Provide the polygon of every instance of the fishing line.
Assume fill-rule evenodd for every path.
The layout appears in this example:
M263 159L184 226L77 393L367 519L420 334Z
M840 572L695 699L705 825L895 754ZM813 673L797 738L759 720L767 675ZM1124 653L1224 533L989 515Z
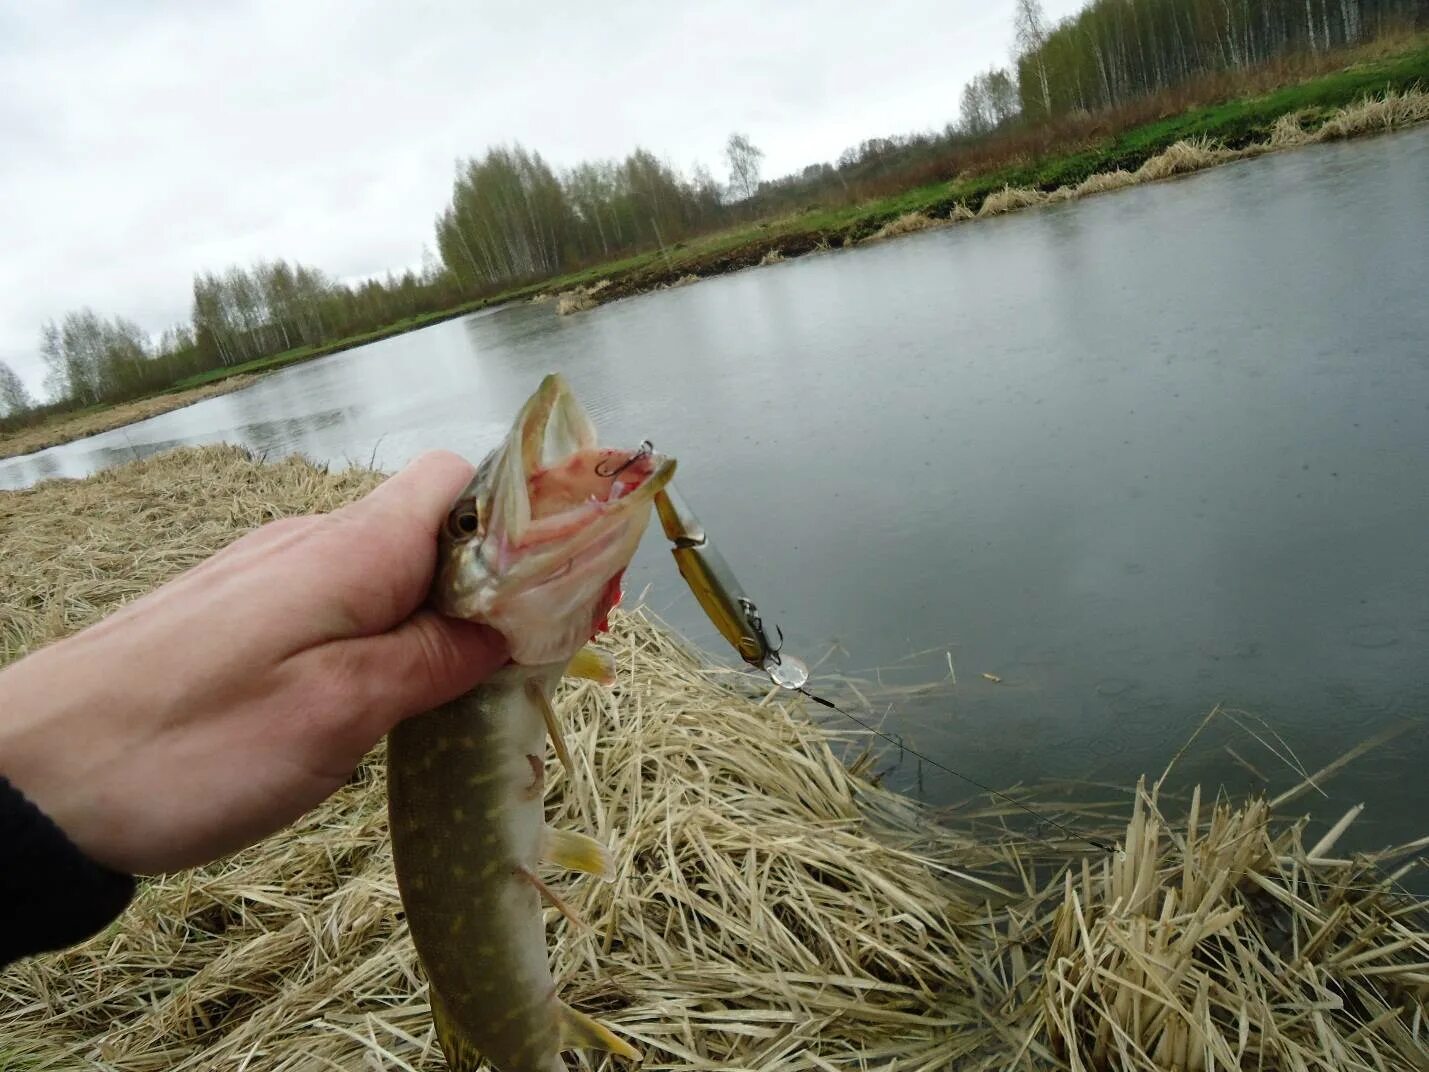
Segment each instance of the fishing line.
M902 739L878 729L867 721L844 710L831 701L814 693L806 687L799 687L795 691L857 724L868 732L905 751L922 761L1014 806L1036 819L1039 824L1053 827L1069 838L1086 844L1106 853L1121 853L1115 845L1081 833L1039 812L1008 794L990 787L939 762L906 744Z
M746 633L744 637L760 655L754 658L741 642L735 641L735 648L748 663L764 672L777 687L796 692L855 723L868 732L923 762L1012 805L1036 820L1039 828L1051 827L1069 838L1106 853L1125 855L1116 845L1087 835L1043 814L1006 793L999 791L953 769L910 746L900 737L886 733L807 688L809 670L802 660L791 657L780 658L785 636L776 625L777 642L770 639L754 603L744 595L732 578L715 578L716 584L730 583L734 590L721 593L740 608ZM611 479L654 451L652 442L647 439L622 465L610 472L603 461L594 470L599 477ZM695 548L708 556L714 553L701 533ZM713 621L714 616L702 595L696 592L696 597ZM677 559L681 548L675 534L666 526L667 535L676 543ZM1051 844L1033 834L1032 838Z

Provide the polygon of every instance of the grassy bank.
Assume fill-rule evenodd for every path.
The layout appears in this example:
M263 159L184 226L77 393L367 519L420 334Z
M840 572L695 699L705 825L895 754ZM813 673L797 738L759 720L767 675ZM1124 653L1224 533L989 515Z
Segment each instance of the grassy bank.
M1369 858L1339 859L1333 849L1344 824L1315 838L1288 817L1302 782L1273 801L1169 800L1141 786L1110 807L1076 813L1046 797L1039 806L1121 846L1119 855L1022 837L1015 809L971 803L940 824L918 805L860 780L845 763L862 742L828 735L798 706L750 699L645 618L622 615L606 642L619 660L619 689L569 686L558 699L579 776L552 765L546 786L551 823L591 832L614 845L614 883L562 877L561 891L592 926L580 932L551 912L548 933L562 996L636 1040L651 1065L676 1070L1031 1069L1414 1068L1422 1061L1429 980L1429 910L1398 893L1385 869L1423 849L1423 842ZM81 948L24 962L0 976L0 1070L102 1067L114 1072L443 1067L393 877L379 756L337 795L297 826L215 866L148 882L122 920ZM328 473L296 459L265 465L231 447L171 452L92 476L0 495L0 585L6 593L0 662L84 626L271 517L329 509L373 487L374 473Z
M337 353L465 315L522 296L518 293L468 303L440 312L408 318L376 330L350 336L323 345L300 347L253 361L212 369L179 381L160 393L121 403L99 405L52 415L39 423L0 433L0 459L19 456L93 435L183 407L207 398L248 387L263 373ZM525 288L528 294L536 288Z
M57 415L42 423L0 434L0 458L19 456L144 420L150 417L249 386L257 378L250 374L239 374L203 384L173 389L162 394L112 405L101 405Z
M1318 140L1353 137L1420 122L1429 115L1429 44L1420 37L1409 51L1369 60L1257 96L1200 107L1114 133L1075 133L1063 136L1047 152L1030 153L1023 138L1010 138L1000 163L995 140L986 149L987 165L977 172L843 208L820 208L739 227L509 290L439 312L421 315L316 347L303 347L242 364L215 369L179 382L164 393L138 402L59 415L16 433L0 433L0 457L13 456L90 435L199 400L192 391L314 359L500 304L537 297L557 298L561 312L577 312L624 297L815 252L1103 192ZM1364 104L1375 96L1391 104Z
M1024 160L844 209L819 209L718 236L646 258L643 265L598 277L606 283L587 305L603 303L633 294L804 254L1011 211L1053 200L1067 200L1317 141L1368 135L1429 119L1429 49L1422 48L1400 57L1364 64L1257 97L1194 110L1126 131L1080 148L1040 159Z

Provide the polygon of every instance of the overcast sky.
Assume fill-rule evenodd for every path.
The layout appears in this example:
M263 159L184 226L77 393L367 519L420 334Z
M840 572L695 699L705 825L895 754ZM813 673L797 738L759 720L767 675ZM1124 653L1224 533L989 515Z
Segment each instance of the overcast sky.
M242 0L221 4L130 0L0 2L0 354L37 389L43 372L36 349L41 322L88 304L103 315L124 314L153 332L187 317L193 272L282 255L348 278L418 264L450 187L454 160L517 139L558 167L646 146L685 171L702 161L723 181L722 145L731 130L744 130L764 151L767 178L827 159L867 137L932 128L955 118L960 87L978 70L1008 61L1012 0L776 0L549 2L545 4ZM1072 13L1080 0L1043 0L1049 18Z

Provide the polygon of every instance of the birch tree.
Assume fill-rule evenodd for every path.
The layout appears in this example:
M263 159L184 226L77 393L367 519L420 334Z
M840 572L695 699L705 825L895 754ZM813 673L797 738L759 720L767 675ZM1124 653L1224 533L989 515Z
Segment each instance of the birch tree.
M962 90L959 115L961 131L967 135L976 137L987 133L992 129L993 124L984 84L983 77L979 75L966 84Z
M725 148L726 160L729 168L731 189L742 199L748 199L758 191L761 166L760 162L765 154L751 142L747 135L737 132L730 135Z
M1396 26L1423 26L1429 19L1429 7L1421 0L1094 0L1076 15L1051 28L1046 24L1036 0L1017 0L1014 23L1017 42L1017 82L1023 111L1042 117L1073 110L1109 107L1174 85L1203 72L1249 67L1295 51L1322 51L1357 44Z
M1014 28L1017 60L1028 59L1036 77L1040 95L1040 114L1044 117L1052 115L1052 103L1050 85L1044 54L1049 32L1040 0L1016 0L1014 10ZM1033 111L1024 95L1023 110Z
M0 418L11 418L21 416L34 407L34 402L23 381L8 363L0 360Z

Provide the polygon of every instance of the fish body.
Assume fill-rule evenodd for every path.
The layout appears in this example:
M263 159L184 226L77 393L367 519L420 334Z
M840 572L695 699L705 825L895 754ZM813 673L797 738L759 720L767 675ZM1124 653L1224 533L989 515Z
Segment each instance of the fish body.
M598 450L593 428L560 378L548 376L520 413L506 442L479 465L475 478L454 505L441 542L431 601L443 612L497 627L512 653L512 662L466 696L400 724L388 736L389 818L397 880L413 942L430 984L430 1002L439 1039L453 1072L474 1072L483 1057L499 1072L559 1072L562 1050L588 1046L635 1058L636 1051L604 1027L561 1002L548 963L542 914L543 900L572 915L539 875L547 864L606 876L611 868L604 848L579 832L551 830L544 822L543 785L548 739L567 760L551 699L564 673L608 680L611 666L584 648L620 596L620 579L649 520L653 497L669 480L675 464L650 452Z
M389 803L396 869L412 938L428 974L448 1062L464 1072L460 1051L471 1047L504 1072L551 1072L565 1067L559 1055L567 1015L548 966L539 889L523 876L541 870L544 825L542 784L547 728L527 687L553 690L564 666L527 668L511 665L469 695L397 726L388 742Z

